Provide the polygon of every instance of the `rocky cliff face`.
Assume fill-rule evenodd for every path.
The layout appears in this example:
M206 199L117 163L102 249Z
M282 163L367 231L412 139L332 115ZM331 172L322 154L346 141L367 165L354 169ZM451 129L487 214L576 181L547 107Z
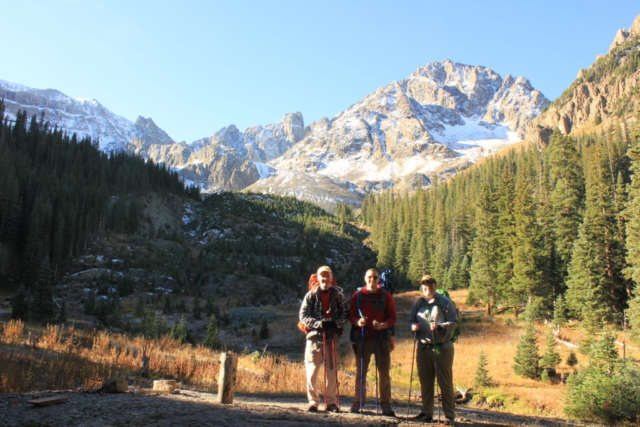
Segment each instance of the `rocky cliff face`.
M497 150L520 140L524 135L526 124L548 105L548 100L531 86L527 79L508 76L503 79L489 68L465 65L446 60L421 67L407 79L382 87L330 120L324 119L311 125L307 136L295 145L284 155L268 163L275 171L267 178L253 185L250 189L263 191L281 180L277 176L286 171L307 174L305 181L313 182L313 175L329 178L335 188L349 188L355 196L395 186L413 187L428 184L434 175L446 178ZM298 180L299 196L313 192L311 188L299 188L302 180Z
M96 100L73 99L54 89L34 89L21 85L0 80L0 97L4 97L5 101L6 114L10 119L14 118L18 110L26 111L29 116L44 114L45 119L64 131L77 134L79 138L91 137L93 141L99 141L100 148L106 151L125 150L128 142L144 133L144 129L139 129L135 124L109 111Z
M504 147L522 139L526 125L549 103L542 94L534 89L525 78L502 77L486 67L465 65L446 60L421 66L409 78L381 87L332 119L324 118L306 127L301 112L288 114L278 123L253 126L242 132L233 125L221 129L212 136L189 143L176 143L150 119L139 117L134 124L108 111L96 101L74 100L55 90L40 90L0 81L0 95L5 96L9 117L19 109L26 109L29 115L45 112L45 119L69 131L99 140L102 150L125 150L166 165L178 171L187 183L201 186L204 192L245 189L293 195L329 207L337 201L358 205L364 194L392 187L408 188L429 185L435 175L446 178Z
M552 132L556 130L566 135L577 132L616 123L623 119L632 117L640 102L637 95L640 88L640 16L637 16L629 30L619 29L608 53L598 58L591 67L580 71L576 79L567 90L542 113L527 126L526 139L543 146L548 143Z

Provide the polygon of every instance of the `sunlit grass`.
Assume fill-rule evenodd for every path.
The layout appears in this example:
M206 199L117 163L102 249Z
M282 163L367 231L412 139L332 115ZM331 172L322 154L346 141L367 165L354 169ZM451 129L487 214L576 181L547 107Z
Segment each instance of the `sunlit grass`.
M37 390L72 389L79 387L99 387L107 378L126 378L134 386L150 385L151 379L177 379L182 388L205 391L217 391L220 353L201 346L184 345L167 338L149 339L99 331L49 326L44 328L26 327L21 321L12 321L5 324L0 335L0 392L28 392ZM549 384L516 376L512 368L517 343L524 330L524 322L508 312L497 316L487 316L481 308L465 307L466 291L453 291L451 296L464 313L461 336L455 346L454 377L455 386L463 390L470 387L474 398L469 405L523 415L563 417L566 385L562 384ZM305 364L276 354L255 352L238 356L237 393L282 394L305 395ZM414 403L419 393L417 368L411 373L414 348L406 317L412 302L419 296L416 291L396 295L399 317L397 324L391 371L394 398L398 404L406 402L411 375ZM353 398L357 360L348 342L348 336L342 336L339 378L341 396ZM569 373L589 363L577 349L558 344L556 348L563 360L557 368L558 373ZM487 369L495 384L492 389L475 388L474 381L480 352L485 353L488 364ZM577 344L586 337L578 325L568 325L560 330L562 340ZM539 353L545 352L545 334L555 329L549 325L537 324ZM372 360L368 378L368 396L375 396L375 364ZM143 353L149 357L150 378L141 377L141 364ZM577 367L566 366L566 360L573 349L580 361ZM626 346L625 357L640 358L640 352L632 346ZM623 342L624 334L620 331L619 342Z

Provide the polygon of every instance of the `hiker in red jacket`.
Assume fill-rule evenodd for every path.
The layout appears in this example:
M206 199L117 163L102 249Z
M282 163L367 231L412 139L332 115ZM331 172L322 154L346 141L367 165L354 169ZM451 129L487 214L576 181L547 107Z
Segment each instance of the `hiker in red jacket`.
M392 341L390 328L396 324L396 311L395 302L391 294L379 286L380 276L376 269L368 269L365 275L366 286L352 295L349 313L349 320L354 327L354 334L352 338L355 345L357 372L355 383L355 399L349 412L360 413L366 402L366 380L369 363L373 354L375 356L379 386L380 404L384 415L395 416L391 403L390 356Z

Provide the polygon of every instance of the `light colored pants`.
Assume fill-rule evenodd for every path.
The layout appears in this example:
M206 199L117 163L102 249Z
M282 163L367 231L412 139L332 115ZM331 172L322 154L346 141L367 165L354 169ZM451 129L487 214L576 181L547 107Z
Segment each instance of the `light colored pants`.
M336 395L337 383L336 378L338 370L339 360L339 344L335 338L326 340L326 354L323 348L323 341L322 336L316 336L306 341L305 358L307 393L308 399L310 404L320 405L319 392L322 391L319 387L320 383L319 376L323 362L325 365L325 372L326 380L324 394L326 401L326 405L337 404ZM336 360L333 360L334 352Z
M418 368L418 373L421 386L422 400L422 412L429 416L433 416L434 404L434 380L437 373L437 380L442 396L444 417L454 418L455 404L452 369L454 357L454 349L453 344L449 342L440 347L436 352L433 347L424 347L419 345L417 350L416 361Z
M368 368L372 355L375 354L376 363L378 374L378 378L380 402L382 409L391 409L390 353L389 340L381 338L364 340L364 360L361 360L363 339L360 336L356 345L356 358L357 372L355 382L355 395L353 407L364 407L367 399L366 386ZM361 364L363 369L361 374ZM361 379L363 379L363 383L361 385Z

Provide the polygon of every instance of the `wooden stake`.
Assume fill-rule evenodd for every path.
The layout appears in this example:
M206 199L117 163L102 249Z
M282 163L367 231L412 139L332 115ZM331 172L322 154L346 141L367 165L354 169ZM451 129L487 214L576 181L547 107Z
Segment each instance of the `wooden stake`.
M235 387L237 368L237 363L238 359L236 354L231 353L221 353L220 368L218 384L218 403L228 404L232 404L235 391Z

